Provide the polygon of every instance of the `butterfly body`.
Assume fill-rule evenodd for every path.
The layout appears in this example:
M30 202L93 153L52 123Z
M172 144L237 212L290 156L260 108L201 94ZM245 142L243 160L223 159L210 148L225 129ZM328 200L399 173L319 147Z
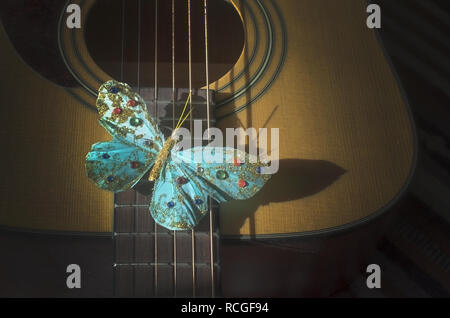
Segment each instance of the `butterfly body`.
M195 147L181 151L175 146L178 140L174 135L165 140L154 119L146 111L144 100L126 84L113 81L109 81L100 86L97 106L100 116L99 122L113 137L112 141L95 143L86 157L86 169L88 177L102 189L117 192L131 189L150 169L149 180L155 182L149 209L156 222L170 230L185 230L194 228L208 211L209 195L219 203L234 199L242 200L249 198L261 189L270 176L262 172L265 164L245 152L230 147Z
M160 152L150 173L149 177L149 181L154 181L159 177L161 170L163 167L170 153L170 152L176 143L178 141L172 137L169 137L164 144Z

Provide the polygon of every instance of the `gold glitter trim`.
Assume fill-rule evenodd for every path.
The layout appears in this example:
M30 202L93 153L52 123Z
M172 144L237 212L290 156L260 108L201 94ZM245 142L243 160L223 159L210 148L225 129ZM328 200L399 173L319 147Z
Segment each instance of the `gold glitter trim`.
M155 163L149 175L149 181L154 181L159 178L160 173L173 147L176 143L177 142L174 138L170 137L169 137L164 144L161 150L158 155Z

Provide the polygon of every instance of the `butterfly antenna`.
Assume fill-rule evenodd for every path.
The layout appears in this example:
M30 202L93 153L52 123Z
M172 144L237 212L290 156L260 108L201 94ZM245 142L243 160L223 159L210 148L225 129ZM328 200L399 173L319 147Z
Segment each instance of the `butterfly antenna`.
M182 120L180 124L176 126L178 127L175 129L177 129L182 126L182 125L184 122L195 108L196 107L192 107L190 110Z
M190 91L184 107L181 115L180 116L180 117L176 126L175 129L177 129L181 126L184 121L184 120L182 121L183 116L187 107L188 103L191 98L191 91Z

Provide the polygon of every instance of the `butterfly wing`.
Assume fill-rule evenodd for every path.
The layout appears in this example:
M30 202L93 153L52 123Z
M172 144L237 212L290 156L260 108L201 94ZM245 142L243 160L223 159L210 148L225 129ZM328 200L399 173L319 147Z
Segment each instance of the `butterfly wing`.
M163 135L160 131L154 119L148 114L144 100L126 84L112 80L103 84L99 89L99 95L96 103L100 117L99 122L113 137L113 141L94 144L86 157L86 170L88 177L96 183L100 188L116 192L127 190L139 181L155 161L164 141Z
M159 129L155 120L147 112L145 101L138 94L131 90L129 85L112 80L106 82L99 88L99 92L96 104L100 117L100 123L112 136L126 144L131 144L150 152L155 153L159 152L164 142L164 137Z
M186 173L182 166L168 162L162 170L159 178L155 183L152 198L149 208L152 216L156 222L162 226L171 230L183 230L192 229L208 211L207 193L202 191L199 184Z
M93 145L91 150L87 155L85 164L87 176L102 189L117 192L127 190L136 184L150 168L155 159L155 155L150 152L144 151L136 146L125 144L121 141L115 139L108 142L100 142Z
M244 200L250 198L258 192L270 178L271 174L264 174L264 169L267 165L257 160L257 158L246 153L230 147L196 147L183 151L173 153L175 160L195 179L201 184L201 189L206 192L218 202L223 202L231 200ZM208 154L214 154L209 157Z
M246 153L232 148L195 147L184 151L172 151L169 163L167 164L155 186L151 203L150 210L155 221L161 225L172 230L190 229L197 225L208 209L208 195L212 197L219 202L223 202L235 199L242 200L250 198L260 190L270 177L270 175L262 173L265 165ZM197 153L208 153L215 152L223 155L222 163L216 163L209 160L196 160ZM231 158L232 163L225 160Z

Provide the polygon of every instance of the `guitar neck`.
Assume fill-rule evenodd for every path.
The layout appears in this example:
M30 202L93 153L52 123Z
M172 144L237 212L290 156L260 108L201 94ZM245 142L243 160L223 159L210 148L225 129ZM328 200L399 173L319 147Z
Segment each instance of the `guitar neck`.
M153 187L153 183L149 182L146 175L133 189L115 194L114 199L114 240L115 244L114 263L114 294L119 297L156 297L189 296L210 297L215 295L219 285L219 273L220 267L218 261L219 234L218 217L218 206L214 201L210 200L211 211L193 231L170 231L156 224L150 214L149 207ZM156 102L153 88L140 88L140 94L146 101L149 113L159 120L159 124L166 137L172 132L173 122L177 122L188 96L189 89L177 89L175 99L177 103L172 103L172 89L166 88L159 88ZM215 123L214 118L207 118L205 90L194 90L192 93L193 119L201 119L203 124L202 130L206 130L208 119L211 126ZM190 129L191 124L189 118L183 126ZM214 100L211 92L210 101ZM172 111L175 107L175 117Z

